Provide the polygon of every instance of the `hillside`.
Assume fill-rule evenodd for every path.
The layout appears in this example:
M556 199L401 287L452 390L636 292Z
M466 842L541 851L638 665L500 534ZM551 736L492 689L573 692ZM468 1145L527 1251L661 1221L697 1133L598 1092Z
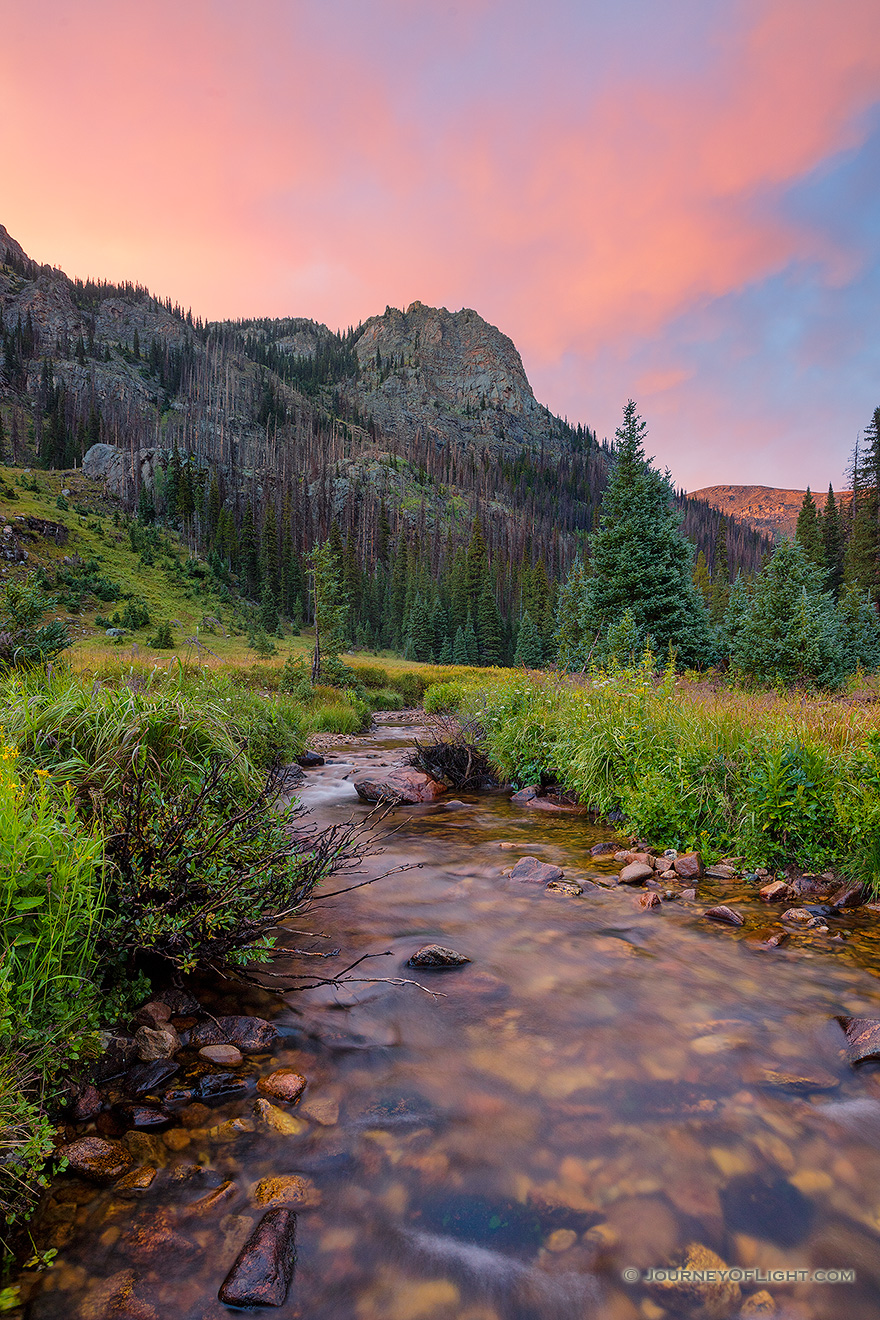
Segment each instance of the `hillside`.
M782 489L760 486L721 485L704 488L690 494L689 498L702 501L764 535L775 537L793 537L805 490ZM838 501L850 499L851 492L835 492ZM822 492L813 492L820 509L824 498Z
M392 308L343 333L302 318L207 323L138 285L73 280L54 267L37 265L0 226L0 460L71 472L97 442L113 447L95 470L124 508L177 525L191 551L214 552L245 596L259 600L268 566L272 592L287 617L307 611L302 558L317 541L333 535L347 555L357 634L366 645L402 646L405 617L419 593L428 601L440 590L451 636L478 607L475 577L467 601L453 581L478 520L486 548L489 585L510 640L535 587L549 619L554 584L563 578L596 520L611 453L587 426L570 427L536 400L515 345L469 308L454 312L413 303L404 311ZM679 498L684 530L711 562L719 515L705 503ZM727 531L731 568L756 569L767 546L747 525L732 523ZM396 575L394 615L389 623L390 580Z

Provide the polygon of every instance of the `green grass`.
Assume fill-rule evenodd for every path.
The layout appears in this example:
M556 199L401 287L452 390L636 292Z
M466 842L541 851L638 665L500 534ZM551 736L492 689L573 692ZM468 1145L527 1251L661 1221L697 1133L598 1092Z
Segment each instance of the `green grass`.
M845 697L825 700L709 689L667 673L661 682L644 670L620 670L580 684L564 679L502 673L486 682L475 674L467 684L461 712L483 724L488 752L503 776L515 784L557 781L602 815L623 811L626 831L657 847L700 848L709 860L727 854L744 856L753 865L778 866L792 861L815 870L832 864L880 889L880 714L875 706L855 705Z

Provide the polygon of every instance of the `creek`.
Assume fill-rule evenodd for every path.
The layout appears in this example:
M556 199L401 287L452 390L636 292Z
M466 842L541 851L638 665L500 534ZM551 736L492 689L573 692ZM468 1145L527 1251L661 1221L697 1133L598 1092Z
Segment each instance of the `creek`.
M837 1014L880 1018L878 917L860 910L831 923L848 936L842 944L808 930L772 951L748 943L769 912L741 881L702 880L696 902L678 899L644 911L630 888L614 883L620 866L589 851L611 833L583 816L516 808L503 791L397 811L381 825L383 852L365 862L366 875L411 868L314 906L288 939L299 948L341 952L316 964L324 977L368 954L345 984L288 996L282 1004L235 989L216 989L210 1012L273 1012L284 1037L272 1053L246 1060L247 1093L158 1133L131 1132L124 1138L139 1165L158 1170L147 1187L120 1192L59 1175L35 1229L39 1241L58 1246L58 1261L31 1286L30 1319L218 1320L235 1314L216 1300L224 1275L262 1212L252 1189L265 1178L302 1173L316 1191L297 1223L298 1263L288 1301L273 1313L290 1320L657 1320L665 1316L767 1314L768 1292L779 1316L810 1320L876 1320L880 1315L880 1072L846 1062ZM309 772L299 797L321 826L366 815L349 781L353 768L391 763L409 743L410 730L390 725L327 753L328 764ZM693 1244L703 1249L690 1259L789 1277L731 1282L685 1293L624 1275L662 1267ZM275 1133L253 1120L256 1078L288 1065L308 1078L297 1132ZM501 873L526 854L558 865L586 890L580 898L509 880ZM407 969L409 955L429 942L451 947L472 959L466 966L435 972ZM700 915L711 903L732 903L747 916L743 929L716 925ZM855 1271L852 1282L808 1281L809 1271ZM302 970L303 962L281 955L274 970ZM173 1225L163 1238L137 1226ZM230 1182L216 1206L205 1194Z

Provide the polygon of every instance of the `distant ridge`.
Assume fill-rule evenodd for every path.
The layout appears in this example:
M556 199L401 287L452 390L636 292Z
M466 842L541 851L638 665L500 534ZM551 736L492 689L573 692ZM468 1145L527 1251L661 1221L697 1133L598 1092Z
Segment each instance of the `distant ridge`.
M806 489L785 489L755 485L716 485L689 493L689 498L703 501L746 524L762 534L778 537L794 537L797 519ZM817 507L821 510L826 498L826 491L813 491ZM834 493L837 501L849 499L851 492L847 491Z

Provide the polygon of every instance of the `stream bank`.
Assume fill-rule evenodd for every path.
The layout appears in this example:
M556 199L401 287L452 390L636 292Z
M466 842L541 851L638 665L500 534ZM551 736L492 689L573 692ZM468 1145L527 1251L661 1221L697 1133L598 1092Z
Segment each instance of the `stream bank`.
M750 940L768 916L753 887L731 878L701 878L694 896L640 906L645 890L616 885L620 863L590 851L610 834L581 816L527 809L499 791L399 810L385 825L384 854L368 859L365 877L408 866L378 883L314 906L300 928L329 936L290 934L290 946L340 954L320 964L327 975L366 955L347 983L275 1000L231 987L202 1002L213 1015L269 1015L280 1036L231 1070L238 1089L186 1103L164 1131L131 1130L117 1137L130 1156L127 1183L102 1186L68 1172L56 1178L35 1231L40 1246L58 1245L57 1263L33 1282L28 1312L32 1320L175 1317L212 1320L232 1314L216 1296L246 1238L275 1206L296 1209L298 1266L281 1315L312 1320L601 1320L773 1313L799 1320L874 1320L880 1313L880 1089L874 1063L850 1064L837 1016L880 1018L880 950L874 913L844 910L829 933L797 931L783 948L759 949ZM352 789L351 774L399 758L412 730L391 725L325 750L325 765L308 771L300 795L322 826L368 813ZM689 1295L640 1276L690 1252L692 1263L719 1263L756 1274ZM517 881L502 874L524 856L560 868L582 896ZM441 973L406 966L416 949L435 942L472 959ZM266 1096L260 1084L283 1068L307 1079L296 1105ZM762 1278L773 1270L792 1275L823 1269L855 1270L854 1283ZM745 917L741 929L703 919L713 905L734 905ZM303 968L281 954L275 968Z

